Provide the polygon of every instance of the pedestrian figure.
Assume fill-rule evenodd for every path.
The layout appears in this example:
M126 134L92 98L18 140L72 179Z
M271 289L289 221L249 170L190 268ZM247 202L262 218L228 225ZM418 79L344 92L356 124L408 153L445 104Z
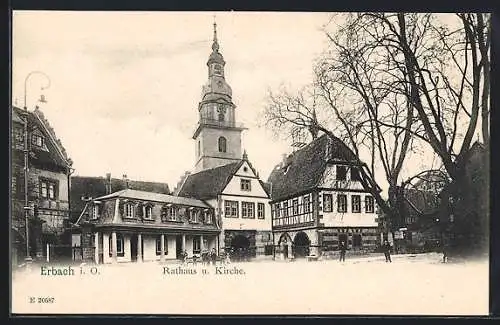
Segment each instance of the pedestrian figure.
M445 263L448 261L448 255L447 248L444 242L441 242L442 254L443 252L442 262Z
M343 241L341 241L339 247L340 253L340 257L339 261L345 261L345 257L347 248L345 242Z
M210 257L211 261L214 266L216 265L217 254L215 248L213 248L211 252Z
M387 240L385 240L382 248L385 256L385 261L388 262L392 263L391 256L390 257L391 246Z

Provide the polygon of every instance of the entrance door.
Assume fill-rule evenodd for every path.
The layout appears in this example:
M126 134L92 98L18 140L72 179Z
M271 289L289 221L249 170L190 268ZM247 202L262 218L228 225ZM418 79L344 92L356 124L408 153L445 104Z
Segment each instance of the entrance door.
M130 240L131 258L132 261L137 261L138 253L138 238L137 234L132 234Z
M231 244L231 248L233 252L233 254L232 258L238 260L244 260L248 259L249 255L249 249L250 243L248 239L248 238L242 235L237 235L232 239Z

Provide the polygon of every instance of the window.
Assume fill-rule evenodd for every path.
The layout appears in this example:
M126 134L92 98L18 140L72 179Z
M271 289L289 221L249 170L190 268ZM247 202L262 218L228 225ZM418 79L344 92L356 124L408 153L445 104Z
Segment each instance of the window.
M146 205L145 208L144 219L151 220L153 219L153 215L152 211L153 209L151 205Z
M289 213L288 212L288 202L283 202L283 217L288 217Z
M168 220L172 221L176 221L177 217L177 208L174 206L170 206L167 211L168 213Z
M57 182L55 181L44 179L40 179L40 196L43 198L55 200L57 196Z
M323 211L326 212L332 212L332 194L323 194Z
M255 203L251 202L242 202L242 218L255 218Z
M222 66L219 64L214 64L214 74L218 75L222 75Z
M117 256L122 257L124 256L124 244L123 235L118 233L117 235L116 233L116 250ZM113 237L110 233L109 240L109 256L112 257L113 247Z
M222 137L219 137L218 142L218 148L219 152L221 152L225 153L226 151L227 142L226 138Z
M31 140L32 144L40 148L44 146L44 138L42 136L35 134L33 134L31 138Z
M263 203L258 203L258 218L260 219L264 219L265 217L265 204Z
M225 203L225 216L228 217L232 217L237 218L238 216L238 209L239 211L238 202L236 201L232 201L226 200Z
M210 224L212 224L212 215L211 211L206 211L205 214L205 223Z
M298 204L298 199L293 199L292 204L292 211L293 215L298 215L299 211Z
M197 146L198 150L197 155L200 156L201 152L201 142L199 139L198 144L198 148Z
M14 143L19 144L23 144L24 140L24 136L23 129L21 128L14 128L13 131L13 135Z
M161 255L161 235L158 235L156 239L156 255ZM168 243L167 236L164 235L164 255L168 255Z
M240 186L241 190L244 191L251 191L251 180L247 179L241 179Z
M193 253L198 254L196 253L200 253L201 249L201 244L200 237L196 237L194 238L193 239Z
M310 211L310 199L309 195L307 195L303 197L304 213L309 213Z
M361 211L361 197L358 195L352 195L351 199L352 201L352 212L355 213L360 213Z
M125 217L128 218L134 218L135 216L135 207L133 203L126 203L124 207L125 213Z
M374 198L371 196L365 196L365 212L368 213L374 213Z
M93 204L91 207L90 212L90 219L93 220L98 219L99 215L99 206L97 204Z
M336 180L346 180L347 169L346 166L342 166L338 165L336 167Z
M341 213L347 212L347 196L344 194L339 194L337 195L338 207L338 212L343 212Z
M264 250L265 250L265 254L266 256L273 255L273 245L265 245Z
M190 212L190 222L197 223L199 222L199 211L196 209L191 209Z
M352 167L351 170L351 180L354 181L360 181L361 179L360 174L360 170L356 167Z

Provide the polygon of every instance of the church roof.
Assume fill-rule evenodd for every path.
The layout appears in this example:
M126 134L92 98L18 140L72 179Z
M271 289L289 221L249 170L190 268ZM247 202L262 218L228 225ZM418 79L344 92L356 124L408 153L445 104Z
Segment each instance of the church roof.
M197 173L188 176L182 186L178 194L180 196L191 197L199 199L205 199L216 198L224 189L232 177L243 163L243 160L214 168L201 171Z
M353 152L338 138L331 139L325 134L324 134L301 149L296 151L288 156L285 162L278 164L271 173L267 182L271 184L271 199L276 200L283 199L317 187L327 165L331 161L343 161L354 164L357 160Z

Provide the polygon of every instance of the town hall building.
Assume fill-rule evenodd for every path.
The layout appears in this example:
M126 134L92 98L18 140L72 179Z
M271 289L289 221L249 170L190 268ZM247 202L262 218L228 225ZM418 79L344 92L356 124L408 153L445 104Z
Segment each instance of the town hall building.
M186 173L179 183L174 193L180 196L203 200L213 207L220 228L219 253L226 252L237 258L273 256L273 246L270 207L269 203L270 199L265 183L260 180L259 175L249 160L247 153L242 150L242 132L247 129L236 121L236 107L232 99L232 90L225 78L225 61L219 50L216 27L214 22L214 35L211 53L208 60L208 81L203 87L201 100L198 106L199 121L193 134L195 145L195 165L192 173Z

